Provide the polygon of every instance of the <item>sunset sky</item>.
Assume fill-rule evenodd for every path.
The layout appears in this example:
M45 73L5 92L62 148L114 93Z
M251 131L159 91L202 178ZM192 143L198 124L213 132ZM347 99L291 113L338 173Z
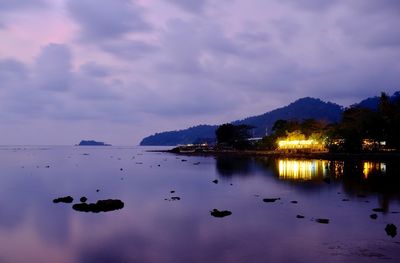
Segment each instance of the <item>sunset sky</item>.
M390 94L400 89L400 0L394 0L138 0L0 0L0 145L22 144L61 145L72 145L83 139L95 139L117 145L137 145L142 137L161 131L179 129L199 124L218 124L265 112L288 104L299 98L307 96L319 98L346 106L384 91Z

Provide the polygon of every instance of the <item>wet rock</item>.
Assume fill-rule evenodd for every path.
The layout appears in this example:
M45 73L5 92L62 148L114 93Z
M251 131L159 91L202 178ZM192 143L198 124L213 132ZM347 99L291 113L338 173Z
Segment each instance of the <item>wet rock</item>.
M302 215L297 215L296 218L301 219L306 218Z
M385 212L385 209L383 208L376 208L372 209L374 212Z
M83 197L80 198L80 202L85 203L87 200L87 198L83 196Z
M323 224L329 224L329 219L319 218L314 220L317 222Z
M377 220L378 215L376 214L372 214L371 213L370 218L375 220L376 218Z
M173 190L171 191L169 192L171 193L175 193L175 191Z
M160 167L162 165L159 164L156 166Z
M120 171L123 171L123 168L120 168Z
M217 179L215 180L211 181L216 184L218 184L218 180Z
M351 200L348 199L342 199L342 201L347 202Z
M229 216L233 213L231 211L225 210L220 211L217 209L213 209L213 211L210 211L210 214L215 217L220 218L228 216Z
M64 197L60 197L53 200L53 203L71 203L73 202L73 198L70 196L66 196Z
M385 230L388 236L391 236L392 238L396 236L397 234L397 227L393 224L387 224L385 228Z
M291 201L291 203L296 204L299 202L297 201L293 200L295 201Z
M91 212L95 213L104 212L108 212L121 209L124 207L124 203L121 200L117 199L108 199L106 200L99 200L95 203L88 203L90 204L84 203L75 204L71 207L75 210L81 212Z
M187 160L186 159L182 159L181 162L187 162Z
M280 200L280 198L264 198L263 201L268 203L278 201L276 200Z
M172 202L173 201L177 201L181 200L181 198L179 197L174 196L176 197L171 197Z
M101 190L97 189L96 188L96 192L99 192Z

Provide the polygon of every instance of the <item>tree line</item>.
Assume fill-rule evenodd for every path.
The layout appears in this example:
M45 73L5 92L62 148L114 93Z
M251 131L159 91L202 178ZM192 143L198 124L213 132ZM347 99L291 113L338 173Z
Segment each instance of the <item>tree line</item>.
M281 138L302 140L305 139L312 139L324 142L329 151L334 152L361 152L366 150L373 151L378 151L384 149L398 151L400 148L400 100L391 100L389 96L382 92L380 97L378 106L376 110L357 106L353 106L348 108L343 111L341 121L337 123L328 123L323 121L311 119L301 120L277 120L273 126L271 134L263 137L259 142L250 142L251 130L255 127L247 125L242 125L224 124L218 127L216 131L217 146L222 147L226 147L241 150L251 149L260 150L274 150L278 147L277 143ZM365 142L370 144L370 148L364 149Z

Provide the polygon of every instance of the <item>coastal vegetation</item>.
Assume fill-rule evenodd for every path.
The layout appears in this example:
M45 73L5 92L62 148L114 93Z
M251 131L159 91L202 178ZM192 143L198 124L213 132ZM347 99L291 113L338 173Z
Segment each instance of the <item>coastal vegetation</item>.
M217 144L219 146L230 147L237 150L266 150L273 151L277 150L292 151L321 151L354 153L361 152L399 151L400 145L400 99L393 100L386 94L382 92L376 109L369 108L358 105L351 106L343 111L340 122L334 123L330 123L323 120L308 119L302 120L277 120L273 126L271 134L266 136L255 142L251 142L249 134L254 127L246 125L240 125L226 124L222 125L216 130Z

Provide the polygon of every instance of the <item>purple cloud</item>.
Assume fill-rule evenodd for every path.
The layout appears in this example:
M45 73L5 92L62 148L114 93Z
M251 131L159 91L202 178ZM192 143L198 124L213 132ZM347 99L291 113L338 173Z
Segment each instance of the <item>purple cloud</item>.
M71 71L72 67L71 62L71 53L68 47L64 45L58 44L51 44L43 48L39 56L37 57L36 62L35 73L37 84L39 88L51 91L64 91L68 89L70 84L71 78Z
M204 11L207 1L205 0L166 0L168 1L182 9L188 12L195 13L201 13Z
M67 8L72 18L77 22L81 29L80 38L86 41L95 42L103 40L111 39L120 37L132 32L145 32L151 30L151 26L145 19L143 15L143 10L133 2L128 0L106 0L101 2L101 4L95 0L83 0L79 1L71 0L67 0Z

